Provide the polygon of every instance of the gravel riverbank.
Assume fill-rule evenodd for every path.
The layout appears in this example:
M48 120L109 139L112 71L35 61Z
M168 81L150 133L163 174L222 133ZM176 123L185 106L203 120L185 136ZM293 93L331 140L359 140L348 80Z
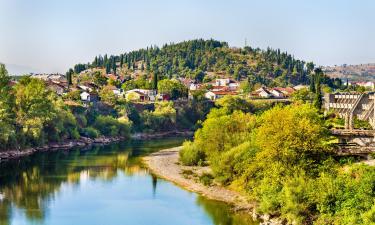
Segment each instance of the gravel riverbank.
M283 224L278 218L271 218L267 215L258 215L255 210L255 204L247 200L246 196L214 183L213 185L207 186L196 180L186 176L186 171L191 171L196 174L199 175L210 170L206 167L199 167L183 166L178 163L179 153L182 147L175 147L177 148L165 149L142 158L144 162L153 173L162 178L172 182L181 187L187 190L198 193L206 197L206 198L226 202L233 206L235 211L245 211L251 213L254 219L264 221L259 224L267 225L272 225Z

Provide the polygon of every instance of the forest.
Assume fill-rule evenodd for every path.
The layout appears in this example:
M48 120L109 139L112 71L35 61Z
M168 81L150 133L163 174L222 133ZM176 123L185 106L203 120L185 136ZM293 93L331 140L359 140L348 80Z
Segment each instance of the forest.
M130 81L130 75L136 70L140 70L146 75L147 79L160 80L174 78L187 78L194 79L199 82L209 81L213 78L206 75L210 72L235 79L239 81L245 80L252 86L259 84L269 86L287 86L310 83L315 66L313 62L306 62L302 60L296 59L290 54L279 49L268 48L265 50L248 46L241 48L229 47L228 43L214 40L208 40L199 39L177 43L165 44L161 48L154 46L118 55L112 55L96 56L92 62L85 64L78 64L70 71L78 74L85 70L95 68L103 68L107 74L110 73L127 75ZM326 76L321 76L321 82L331 87L341 87L341 79L331 79Z

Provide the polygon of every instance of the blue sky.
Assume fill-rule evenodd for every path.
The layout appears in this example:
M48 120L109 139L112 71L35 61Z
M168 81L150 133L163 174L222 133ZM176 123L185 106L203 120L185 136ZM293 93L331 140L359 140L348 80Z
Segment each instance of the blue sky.
M311 60L320 65L355 64L375 62L375 31L374 27L375 17L375 1L365 0L235 0L228 1L219 0L105 0L0 0L0 61L9 65L10 70L30 70L46 72L64 72L75 63L92 61L96 54L116 54L156 44L161 44L197 38L212 38L227 42L232 46L243 47L245 38L250 46L263 48L270 47L279 48L307 61Z

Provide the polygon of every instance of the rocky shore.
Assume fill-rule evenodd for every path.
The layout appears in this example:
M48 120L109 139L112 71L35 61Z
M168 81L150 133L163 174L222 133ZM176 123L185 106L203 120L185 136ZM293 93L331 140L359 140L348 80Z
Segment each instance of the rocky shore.
M186 175L186 171L187 171L198 176L209 171L209 167L199 167L183 166L178 163L179 153L182 147L173 148L164 150L152 154L143 158L143 160L152 173L164 179L168 180L185 189L202 195L209 199L221 201L228 203L233 206L234 211L244 211L251 214L255 221L261 221L259 225L282 225L287 224L279 218L268 215L261 215L256 212L256 205L254 202L250 202L245 195L234 191L215 183L208 186L206 186L200 182L198 180Z
M36 152L41 152L63 150L68 150L75 147L88 147L92 145L104 145L112 143L127 140L123 137L100 137L92 139L92 138L81 137L80 139L76 140L67 140L63 142L59 143L50 143L40 147L35 147L23 149L7 150L9 151L0 152L0 162L6 160L19 158L30 155ZM137 133L132 135L131 138L137 140L146 140L162 138L169 137L190 137L194 134L193 131L179 131L175 130L174 131L151 133Z
M94 139L82 137L80 139L76 140L68 140L64 142L58 143L50 143L40 147L36 147L23 149L19 150L11 150L3 152L0 152L0 162L5 160L14 159L30 155L36 152L56 151L59 150L66 150L70 149L74 147L87 147L93 145L103 145L124 140L126 139L123 137L99 137Z

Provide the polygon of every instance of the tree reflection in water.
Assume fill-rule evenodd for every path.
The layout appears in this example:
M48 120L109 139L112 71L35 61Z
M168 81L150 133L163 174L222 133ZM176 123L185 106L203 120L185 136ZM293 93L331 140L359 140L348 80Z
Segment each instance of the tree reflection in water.
M131 157L134 156L139 156L159 149L160 146L165 146L165 142L138 142L114 144L103 147L99 146L92 147L89 151L75 149L63 152L47 152L38 154L18 160L14 160L0 164L0 192L4 197L0 202L0 225L9 224L9 219L12 213L12 205L24 212L26 217L31 220L41 221L45 218L47 211L49 202L53 200L63 184L79 185L81 179L98 179L109 181L115 178L120 171L127 175L131 175L135 173L146 173L147 171L142 168L139 157ZM179 139L172 139L169 144L173 146L182 141Z
M142 175L148 174L148 171L143 166L140 160L140 156L165 148L175 147L183 141L182 139L167 140L140 142L120 143L102 147L94 147L90 149L73 149L69 151L47 152L38 154L18 160L11 161L0 164L0 192L4 197L0 202L0 225L6 225L11 224L14 216L20 214L33 224L43 224L48 216L50 207L66 185L76 187L82 185L88 180L96 180L110 182L114 180L120 173L126 176L132 176L133 174ZM252 224L246 217L233 215L229 211L227 205L220 203L206 200L198 196L197 204L204 209L215 224L232 225ZM151 175L153 197L154 199L158 181L156 176Z

